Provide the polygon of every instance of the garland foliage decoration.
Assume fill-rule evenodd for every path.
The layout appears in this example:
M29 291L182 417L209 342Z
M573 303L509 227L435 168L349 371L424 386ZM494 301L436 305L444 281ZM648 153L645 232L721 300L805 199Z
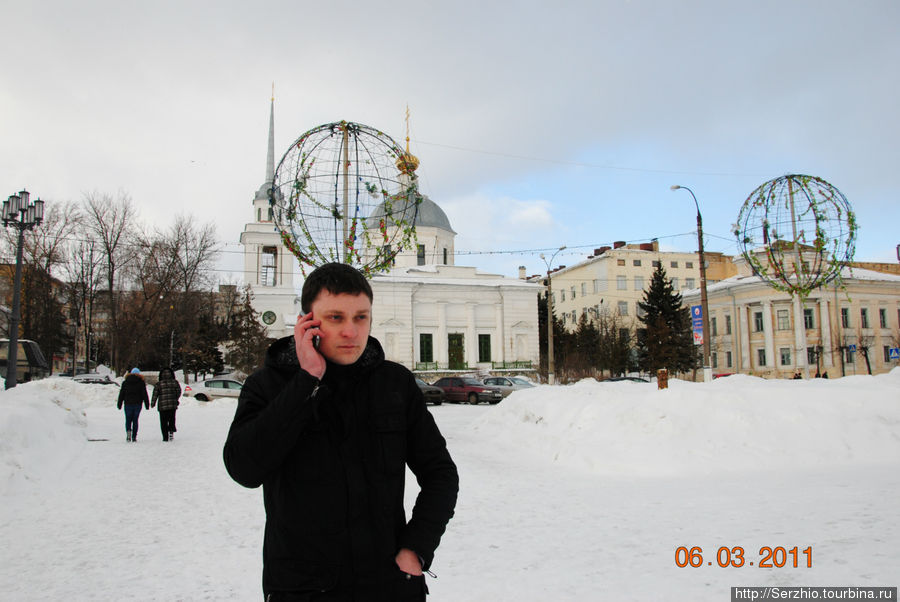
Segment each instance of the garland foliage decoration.
M409 168L409 155L386 134L363 124L341 121L318 126L304 133L293 142L278 164L268 199L284 246L299 260L302 272L330 262L341 262L353 265L368 276L391 269L397 254L414 246L416 241L415 226L419 206L423 201L415 175Z
M804 299L814 290L833 281L840 282L842 267L849 264L853 258L858 227L855 215L847 199L838 189L819 177L793 174L773 179L756 188L743 204L733 231L744 258L751 267L754 273L776 289Z

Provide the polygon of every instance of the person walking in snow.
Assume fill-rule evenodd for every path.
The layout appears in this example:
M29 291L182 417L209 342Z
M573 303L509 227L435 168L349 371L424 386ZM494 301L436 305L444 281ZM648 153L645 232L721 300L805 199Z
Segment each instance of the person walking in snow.
M263 547L263 594L271 602L309 600L337 602L424 602L427 591L423 573L428 570L456 503L459 479L456 467L410 370L386 359L379 341L370 336L373 291L362 273L347 264L331 263L317 268L305 280L300 300L304 314L296 323L293 336L283 337L268 347L264 365L245 381L223 453L229 475L243 487L262 487L267 519ZM407 466L416 476L419 492L410 517L403 508Z
M182 390L180 385L175 378L174 371L167 367L159 371L159 382L154 386L151 401L151 407L155 407L158 401L158 408L163 442L172 440L176 431L175 420L176 409L179 405L179 400Z
M125 408L126 441L132 442L136 441L139 417L142 405L149 410L149 400L146 385L139 369L135 367L124 379L119 392L117 404L118 409Z

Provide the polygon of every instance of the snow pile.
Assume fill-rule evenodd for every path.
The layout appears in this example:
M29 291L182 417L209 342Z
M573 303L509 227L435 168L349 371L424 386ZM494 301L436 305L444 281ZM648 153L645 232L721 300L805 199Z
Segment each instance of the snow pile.
M524 454L535 454L547 460L598 474L654 476L700 475L744 471L765 471L889 463L900 459L900 368L880 377L856 376L832 380L767 380L738 374L706 384L671 380L667 390L658 390L655 384L584 381L564 388L543 386L515 392L472 426L481 439L497 441Z
M85 429L87 425L84 408L95 403L109 404L109 394L114 405L118 387L80 384L65 378L49 378L43 380L19 384L13 389L0 393L0 494L25 482L50 481L65 470L68 463L86 442Z

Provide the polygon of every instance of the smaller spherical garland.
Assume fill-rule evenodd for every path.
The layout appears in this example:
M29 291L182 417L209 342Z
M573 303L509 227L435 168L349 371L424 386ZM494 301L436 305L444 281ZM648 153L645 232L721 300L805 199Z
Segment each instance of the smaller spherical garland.
M764 183L751 193L742 207L733 230L743 256L757 276L768 282L775 289L805 298L814 290L840 277L841 268L853 260L858 225L854 213L845 196L836 188L821 178L805 175L786 175Z

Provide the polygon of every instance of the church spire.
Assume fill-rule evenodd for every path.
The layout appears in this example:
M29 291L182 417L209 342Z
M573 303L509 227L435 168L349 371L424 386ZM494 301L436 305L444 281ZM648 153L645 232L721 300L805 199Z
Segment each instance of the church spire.
M270 111L270 117L268 139L267 161L266 170L266 183L274 183L274 81L272 84L272 93Z

